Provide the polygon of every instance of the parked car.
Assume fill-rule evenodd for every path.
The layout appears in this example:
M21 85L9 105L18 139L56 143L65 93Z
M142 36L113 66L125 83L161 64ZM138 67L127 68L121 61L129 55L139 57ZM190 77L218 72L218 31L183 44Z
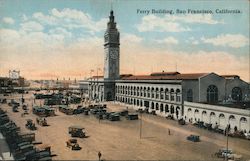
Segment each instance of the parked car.
M179 119L178 122L179 125L185 125L186 123L184 119Z
M123 110L119 112L120 117L121 116L125 116L128 115L128 110Z
M191 135L187 137L187 140L195 142L199 142L200 141L200 137L197 135Z
M68 129L68 133L71 134L71 137L77 137L81 138L85 137L85 131L83 127L79 126L70 126Z
M219 149L219 151L215 153L215 156L219 158L224 158L228 157L233 153L232 149L221 148L223 149Z
M120 116L118 114L114 113L115 114L110 114L108 119L111 121L119 121L120 120Z
M136 113L129 113L131 114L127 114L126 118L129 120L138 120L138 114Z

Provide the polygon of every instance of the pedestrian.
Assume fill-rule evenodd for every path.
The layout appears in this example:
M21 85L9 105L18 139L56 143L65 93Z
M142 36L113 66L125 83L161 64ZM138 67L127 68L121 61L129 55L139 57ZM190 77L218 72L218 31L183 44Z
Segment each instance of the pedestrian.
M171 135L170 130L169 128L168 131L168 135Z

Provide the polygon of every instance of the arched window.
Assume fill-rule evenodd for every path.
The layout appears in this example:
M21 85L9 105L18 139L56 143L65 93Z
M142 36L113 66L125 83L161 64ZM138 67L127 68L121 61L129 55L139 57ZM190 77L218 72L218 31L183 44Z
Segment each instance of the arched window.
M242 92L241 88L237 87L234 87L232 90L232 99L236 101L241 101L242 99Z
M170 111L172 115L174 112L174 106L171 106Z
M240 122L247 122L247 119L245 117L241 117L240 120Z
M235 119L235 116L234 115L230 115L229 118L229 120L233 119L231 120Z
M207 102L214 103L218 101L218 88L214 85L209 85L207 89Z
M167 105L165 105L165 112L169 112L169 106Z
M221 118L225 118L225 115L224 114L220 114L219 117Z
M163 104L160 104L160 112L163 112Z
M203 110L202 115L206 115L207 113L208 112L204 111Z
M211 111L210 116L215 116L215 114L216 113L212 112Z
M189 89L187 92L187 101L189 102L193 102L193 93L192 89Z

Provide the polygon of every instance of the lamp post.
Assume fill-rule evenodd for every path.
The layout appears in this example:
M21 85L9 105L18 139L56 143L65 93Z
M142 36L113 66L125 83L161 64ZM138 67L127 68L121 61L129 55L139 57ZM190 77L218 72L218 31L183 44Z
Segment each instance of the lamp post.
M226 143L226 161L228 161L228 138L229 126L229 122L226 129L226 138L227 136Z
M142 112L140 112L140 140L142 137Z
M97 70L97 102L99 102L99 89L98 76L98 71L102 70L99 68L97 68L96 72Z

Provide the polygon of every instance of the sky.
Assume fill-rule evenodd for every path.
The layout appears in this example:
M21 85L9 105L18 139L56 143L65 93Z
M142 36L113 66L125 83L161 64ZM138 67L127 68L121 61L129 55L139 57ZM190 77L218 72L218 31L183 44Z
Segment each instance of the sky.
M234 74L239 75L244 81L250 81L249 70L249 0L243 0L234 1L226 0L206 1L194 0L189 1L137 0L52 0L42 0L38 1L30 0L0 0L0 76L8 76L8 70L20 70L22 76L28 79L61 79L65 78L78 79L82 79L91 75L90 71L94 70L96 74L98 68L103 69L104 57L103 36L107 25L109 13L112 7L120 34L120 74L134 74L139 75L162 71L178 71L181 73L203 73L214 72L218 74ZM211 10L213 14L193 14L188 12L189 8L191 10ZM240 10L240 13L216 13L216 9ZM166 13L152 13L152 10L172 10L172 14ZM183 14L177 13L177 10L187 11ZM97 75L103 75L103 70L100 70ZM150 10L149 14L146 13L145 10Z

